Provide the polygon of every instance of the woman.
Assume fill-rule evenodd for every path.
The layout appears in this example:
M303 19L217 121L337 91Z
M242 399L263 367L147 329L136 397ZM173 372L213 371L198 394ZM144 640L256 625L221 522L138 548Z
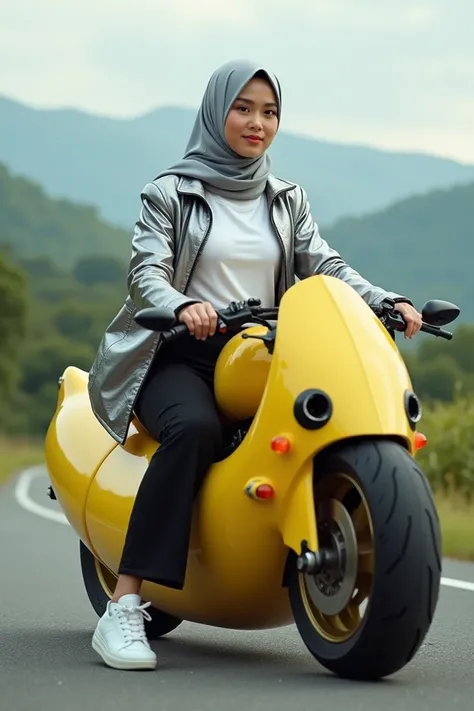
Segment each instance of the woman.
M410 339L421 327L421 318L409 300L370 284L352 269L321 239L303 190L297 185L273 177L267 151L277 133L281 112L281 93L277 77L248 60L226 63L211 76L183 159L158 176L143 192L141 214L135 228L126 302L106 332L90 374L89 389L94 414L117 442L124 443L133 413L160 444L141 482L129 523L115 593L94 633L93 646L108 665L131 669L156 667L156 658L147 641L143 619L146 614L139 595L142 579L179 589L184 585L193 501L203 479L221 447L221 424L213 396L214 365L227 337L216 332L216 310L232 301L256 297L267 307L276 304L295 279L322 273L338 277L351 285L367 303L376 304L388 296L399 299L397 306L408 324L406 334ZM139 327L132 319L135 311L150 306L172 308L194 337L157 349L159 335Z

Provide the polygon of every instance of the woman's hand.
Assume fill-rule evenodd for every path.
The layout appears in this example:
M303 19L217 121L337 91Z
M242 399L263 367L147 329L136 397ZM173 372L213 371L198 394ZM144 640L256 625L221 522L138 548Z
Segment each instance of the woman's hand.
M395 310L400 312L404 319L407 325L405 332L404 331L405 338L411 339L418 333L422 325L422 317L413 306L405 302L401 302L395 304Z
M194 303L182 309L179 313L178 320L186 325L191 334L193 334L197 340L206 340L208 336L213 336L217 328L217 315L212 305L207 301L202 303Z

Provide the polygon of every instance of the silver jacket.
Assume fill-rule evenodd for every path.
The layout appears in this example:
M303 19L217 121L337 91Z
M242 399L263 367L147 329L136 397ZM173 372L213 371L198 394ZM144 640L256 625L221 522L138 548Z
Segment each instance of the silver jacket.
M175 310L192 301L185 294L195 267L205 245L212 223L212 215L201 181L173 176L166 176L144 186L141 213L135 227L127 282L129 294L120 310L106 330L89 374L89 394L94 415L119 444L125 441L138 393L159 346L160 335L147 330L135 323L134 316L137 311L149 306L158 306ZM387 296L399 296L372 285L351 268L320 236L317 224L313 220L305 192L295 184L271 177L266 189L271 221L283 252L282 267L277 286L277 303L288 288L295 283L295 275L301 279L317 274L326 274L342 279L354 288L368 304L377 304Z

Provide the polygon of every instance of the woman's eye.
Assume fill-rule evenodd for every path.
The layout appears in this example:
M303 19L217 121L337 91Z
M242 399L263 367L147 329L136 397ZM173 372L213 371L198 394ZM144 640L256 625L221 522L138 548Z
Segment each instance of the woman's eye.
M248 107L243 106L239 106L241 107L238 107L238 110L243 112L244 111L248 111Z

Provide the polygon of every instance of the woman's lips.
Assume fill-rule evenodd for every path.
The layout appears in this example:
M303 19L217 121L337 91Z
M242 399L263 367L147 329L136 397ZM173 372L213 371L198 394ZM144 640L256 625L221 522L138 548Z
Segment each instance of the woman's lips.
M263 139L257 136L244 136L243 138L249 142L255 145L260 143Z

